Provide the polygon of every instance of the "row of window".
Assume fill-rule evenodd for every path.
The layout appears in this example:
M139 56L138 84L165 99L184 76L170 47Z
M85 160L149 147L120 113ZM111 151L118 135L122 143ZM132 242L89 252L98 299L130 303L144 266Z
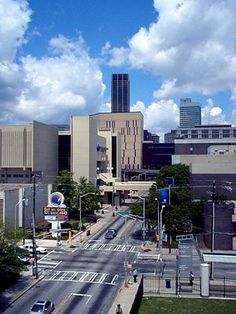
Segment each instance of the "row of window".
M231 130L234 132L230 132L230 130L193 130L189 131L187 130L182 130L181 132L181 136L183 136L186 138L225 138L236 137L236 130Z

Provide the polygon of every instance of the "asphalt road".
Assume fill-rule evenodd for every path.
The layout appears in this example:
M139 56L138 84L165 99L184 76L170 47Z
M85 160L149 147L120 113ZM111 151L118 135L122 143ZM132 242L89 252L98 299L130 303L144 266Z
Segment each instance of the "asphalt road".
M40 282L23 295L7 309L4 313L28 313L33 303L38 300L51 300L55 305L55 309L54 313L77 313L98 313L107 313L111 306L117 292L124 281L125 275L125 269L124 264L126 247L127 261L133 261L138 251L138 243L140 246L140 240L134 240L131 234L134 230L125 232L124 219L118 216L103 230L102 230L88 242L75 249L69 248L53 250L48 254L39 259L38 265L44 272L45 276ZM105 231L109 228L116 228L118 232L117 238L110 240L104 240ZM130 226L136 224L131 222Z

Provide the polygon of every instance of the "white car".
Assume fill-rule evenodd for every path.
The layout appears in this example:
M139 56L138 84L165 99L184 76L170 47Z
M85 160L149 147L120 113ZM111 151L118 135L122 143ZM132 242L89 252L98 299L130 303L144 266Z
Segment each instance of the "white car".
M27 250L31 253L33 253L33 245L31 244L26 244L19 246L19 247L26 250ZM46 248L42 247L40 247L36 246L36 253L39 254L46 254L48 252Z
M51 313L55 308L54 304L50 301L46 300L48 301L39 301L35 302L35 303L32 307L29 313L29 314L33 314L37 313L38 314L43 313L41 314Z

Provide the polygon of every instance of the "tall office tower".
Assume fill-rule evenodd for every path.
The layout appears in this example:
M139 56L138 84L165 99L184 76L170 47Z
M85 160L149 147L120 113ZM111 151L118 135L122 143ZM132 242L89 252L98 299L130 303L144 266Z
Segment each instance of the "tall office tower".
M111 112L113 113L130 112L130 87L129 78L128 74L112 74L111 91Z
M182 98L184 99L180 99L180 128L193 128L198 125L201 125L201 108L200 103L191 101L191 98Z

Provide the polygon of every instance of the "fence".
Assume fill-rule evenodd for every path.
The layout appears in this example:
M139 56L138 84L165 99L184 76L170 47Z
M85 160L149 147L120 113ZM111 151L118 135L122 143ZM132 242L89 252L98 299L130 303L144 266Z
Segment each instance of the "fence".
M143 274L143 296L158 296L170 295L174 296L181 295L195 295L200 296L200 278L195 278L192 286L188 277L165 276L162 276L158 274Z
M210 296L217 297L224 297L231 298L229 297L235 298L236 296L236 280L225 278L227 277L222 277L224 278L214 278L214 280L210 280Z

